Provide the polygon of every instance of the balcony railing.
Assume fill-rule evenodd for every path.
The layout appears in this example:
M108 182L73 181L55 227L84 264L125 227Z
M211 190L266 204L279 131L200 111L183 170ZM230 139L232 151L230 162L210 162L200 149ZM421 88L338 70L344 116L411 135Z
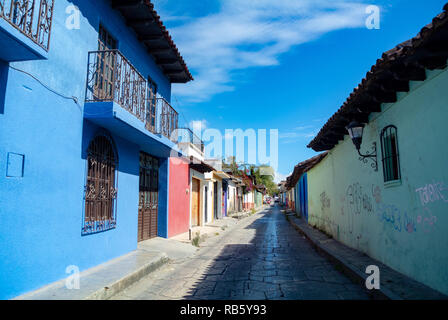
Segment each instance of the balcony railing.
M163 98L157 98L157 107L160 111L159 132L160 133L174 141L177 141L177 137L171 137L171 133L178 128L178 114L172 106Z
M177 130L178 134L178 143L190 143L192 144L203 153L204 151L204 144L202 140L195 134L194 134L192 130L188 128L180 128Z
M21 32L45 50L48 51L49 47L52 23L54 3L54 0L0 0L0 18L4 19Z
M147 130L157 134L161 134L175 141L171 134L178 127L178 114L164 98L156 98L146 80L118 50L106 50L89 52L88 67L88 75L86 93L86 102L115 102L135 116L144 123Z

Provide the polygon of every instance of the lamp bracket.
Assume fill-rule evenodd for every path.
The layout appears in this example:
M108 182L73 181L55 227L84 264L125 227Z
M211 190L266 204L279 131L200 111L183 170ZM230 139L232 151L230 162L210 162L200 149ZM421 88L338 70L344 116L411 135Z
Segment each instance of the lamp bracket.
M378 171L377 152L377 144L378 143L374 142L372 144L372 151L365 154L362 154L359 149L358 152L360 156L359 160L366 164L367 164L369 159L372 161L371 166L376 172Z

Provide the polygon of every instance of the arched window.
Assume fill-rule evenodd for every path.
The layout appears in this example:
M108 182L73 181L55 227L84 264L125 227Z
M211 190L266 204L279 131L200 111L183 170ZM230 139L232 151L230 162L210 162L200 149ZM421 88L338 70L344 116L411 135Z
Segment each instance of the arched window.
M401 179L400 166L398 146L397 132L397 128L392 125L386 127L382 130L381 137L382 160L383 168L384 180L385 182L396 181Z
M113 142L109 136L101 134L95 137L90 143L87 152L87 174L85 190L85 203L83 225L82 234L88 234L100 232L115 228L116 224L116 200L117 196L116 183L116 170L118 166L118 161Z

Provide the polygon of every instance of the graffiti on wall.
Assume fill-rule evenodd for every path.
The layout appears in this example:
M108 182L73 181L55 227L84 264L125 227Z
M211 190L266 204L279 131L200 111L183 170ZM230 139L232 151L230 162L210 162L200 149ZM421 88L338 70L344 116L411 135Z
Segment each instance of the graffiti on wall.
M320 194L321 209L322 211L327 208L330 208L331 204L330 198L327 196L326 192L324 192Z
M373 211L373 204L371 196L369 194L365 193L362 187L359 183L354 183L347 188L345 198L346 204L346 208L350 214L355 214L359 215L363 212L370 213Z
M428 233L433 231L437 222L437 218L426 205L433 202L440 201L448 202L448 188L442 183L436 183L430 184L415 190L419 195L423 207L419 209L416 216L412 215L407 211L402 209L394 204L383 203L381 188L375 184L371 186L370 193L365 191L370 188L364 188L358 183L353 183L347 187L345 195L341 199L342 204L341 211L341 215L346 215L347 226L349 233L353 234L354 224L356 217L362 214L372 215L376 217L379 222L397 232L405 232L411 234L418 232Z
M421 227L422 231L425 233L430 233L434 228L437 222L437 217L433 215L430 209L428 208L423 208L422 212L417 218L417 223L422 226Z
M386 205L382 204L378 206L377 215L379 221L393 228L393 230L400 232L404 231L411 234L418 232L429 233L433 231L437 222L437 217L433 215L429 208L423 208L419 213L416 218L409 215L407 211L402 211L394 205Z
M442 182L433 182L432 184L428 184L423 187L416 189L416 192L419 196L420 201L423 207L431 203L437 202L439 201L448 202L448 187Z

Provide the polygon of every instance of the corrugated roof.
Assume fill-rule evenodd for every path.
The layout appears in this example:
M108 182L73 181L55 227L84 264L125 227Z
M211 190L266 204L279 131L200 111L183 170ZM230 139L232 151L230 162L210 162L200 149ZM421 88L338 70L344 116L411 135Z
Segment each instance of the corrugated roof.
M384 53L376 63L338 111L330 118L317 135L310 143L308 147L316 151L330 150L348 134L345 128L353 119L368 124L368 117L373 112L381 112L381 103L393 103L397 101L397 92L409 92L409 81L423 81L427 78L425 69L433 70L446 68L448 56L448 3L443 7L444 12L438 15L413 38L398 45L394 48Z

